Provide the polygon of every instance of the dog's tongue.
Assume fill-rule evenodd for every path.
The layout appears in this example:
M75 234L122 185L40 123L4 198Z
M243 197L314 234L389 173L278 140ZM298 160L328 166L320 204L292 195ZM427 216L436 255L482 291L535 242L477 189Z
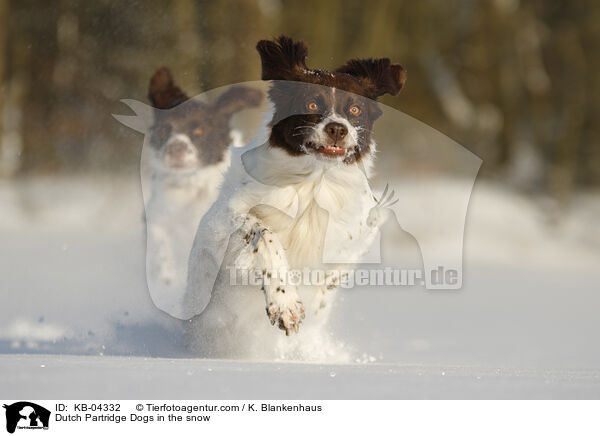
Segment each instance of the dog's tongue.
M322 147L322 152L326 154L335 155L344 155L345 153L345 149L341 147L333 146L326 146Z

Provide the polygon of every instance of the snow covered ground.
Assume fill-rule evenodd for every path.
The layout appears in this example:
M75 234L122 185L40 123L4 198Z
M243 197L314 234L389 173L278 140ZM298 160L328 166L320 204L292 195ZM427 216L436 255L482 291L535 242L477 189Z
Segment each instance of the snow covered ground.
M48 399L64 398L73 399L250 399L488 399L598 398L600 387L600 371L502 369L478 367L388 364L368 364L330 365L263 362L242 362L195 359L175 359L105 356L101 358L89 356L23 355L0 355L0 385L3 395L13 398Z
M478 182L472 195L465 236L464 287L457 291L428 291L421 288L372 287L343 290L332 321L334 332L354 351L355 365L327 365L281 362L237 362L190 359L183 347L180 322L154 308L145 285L143 208L138 173L127 177L36 178L17 182L0 181L0 390L5 397L60 398L166 397L185 398L600 398L600 293L597 278L600 261L600 194L578 194L569 208L558 214L549 202L529 198L488 182ZM390 243L400 252L412 249L399 237Z

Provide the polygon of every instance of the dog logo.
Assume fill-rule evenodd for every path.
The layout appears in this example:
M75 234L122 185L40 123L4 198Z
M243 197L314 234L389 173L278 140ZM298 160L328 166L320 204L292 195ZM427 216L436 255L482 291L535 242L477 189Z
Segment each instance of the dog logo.
M2 405L6 410L6 429L10 434L14 433L16 429L42 429L47 430L49 426L50 415L50 411L43 407L31 402L22 401L7 405Z

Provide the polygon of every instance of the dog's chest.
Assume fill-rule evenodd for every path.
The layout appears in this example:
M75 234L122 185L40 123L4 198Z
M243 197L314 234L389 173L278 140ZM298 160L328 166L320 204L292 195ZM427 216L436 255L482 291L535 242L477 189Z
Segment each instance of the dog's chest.
M199 213L204 213L217 196L219 185L222 179L222 170L220 166L209 166L197 171L193 174L180 176L172 175L162 176L158 175L153 179L152 194L149 206L150 211L155 217L168 216L171 222L177 222L179 217L184 221L192 217L196 226Z
M203 208L203 197L210 197L210 193L206 191L205 186L189 185L172 187L166 186L158 187L152 199L150 205L150 211L157 217L162 215L169 216L172 221L176 221L180 218L183 219L189 214L195 215L195 210L199 208Z
M326 173L323 177L293 186L295 190L288 190L288 195L296 195L297 208L294 213L288 212L284 214L270 207L271 212L262 217L266 224L274 229L286 251L288 262L292 268L315 267L321 266L325 263L354 263L364 250L370 229L366 225L366 218L373 203L365 177L329 177Z

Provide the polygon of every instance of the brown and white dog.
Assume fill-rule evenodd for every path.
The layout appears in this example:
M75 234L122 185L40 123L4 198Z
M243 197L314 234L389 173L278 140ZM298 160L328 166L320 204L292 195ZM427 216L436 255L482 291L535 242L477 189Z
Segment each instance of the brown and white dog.
M210 356L248 358L337 359L324 327L340 277L336 272L346 265L354 265L368 249L377 232L376 202L367 182L375 147L372 132L375 121L382 114L375 100L383 94L397 94L405 83L405 72L401 66L384 59L351 60L333 72L317 70L306 67L307 47L305 43L282 36L274 41L260 41L257 46L262 62L262 79L273 81L268 95L275 109L269 125L269 140L265 143L254 143L232 152L232 163L226 175L218 198L200 222L189 260L189 277L185 303L187 308L200 315L190 320L187 337L191 347L202 354ZM325 272L324 280L319 283L297 284L286 279L286 272L307 270ZM242 272L259 271L258 281L244 281ZM274 325L286 333L284 337L268 324Z
M149 87L149 98L154 108L154 121L149 130L149 142L150 194L146 206L147 238L147 278L152 297L158 307L175 316L182 316L181 299L186 289L188 257L199 221L217 197L220 184L230 162L230 144L237 146L230 124L232 116L242 110L260 105L263 99L263 92L243 86L231 87L210 104L197 99L191 99L175 85L170 71L164 67L157 70L151 79Z

